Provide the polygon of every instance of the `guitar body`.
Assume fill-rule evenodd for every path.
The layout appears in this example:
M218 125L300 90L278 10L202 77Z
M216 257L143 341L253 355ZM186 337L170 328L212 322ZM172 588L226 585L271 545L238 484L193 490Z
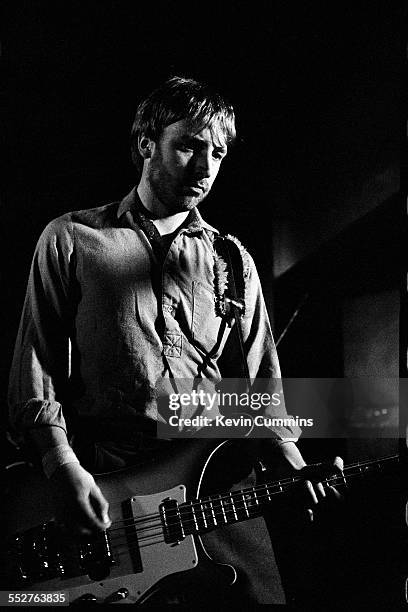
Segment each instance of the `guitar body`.
M78 542L62 531L55 522L51 491L48 482L40 472L25 464L6 470L3 486L2 521L6 534L6 544L3 548L1 567L6 569L2 590L67 591L71 602L92 601L103 603L186 603L181 594L185 593L189 604L209 597L232 601L242 596L240 589L227 589L238 577L233 565L246 576L246 583L258 593L273 581L266 569L270 561L267 532L260 516L277 498L303 485L302 477L292 477L256 485L253 476L253 466L258 455L258 440L220 441L201 439L185 441L176 440L167 453L144 465L95 477L110 506L111 527L92 541ZM399 461L398 454L373 461L358 462L322 479L323 486L343 486L356 478L393 468Z
M181 583L210 584L214 587L234 583L237 574L232 566L212 562L198 535L186 535L175 542L165 542L159 511L160 506L167 498L179 504L233 484L225 475L229 474L237 482L251 471L256 454L256 441L240 441L193 440L176 442L168 455L148 464L94 477L110 505L111 527L92 552L81 544L79 554L75 544L67 541L56 553L56 545L44 541L59 538L54 521L54 511L49 483L40 472L26 463L8 470L3 498L3 523L6 527L8 556L5 588L30 589L40 591L68 591L71 600L95 600L99 602L138 603L154 601L154 593L162 592L176 582L179 590ZM232 446L241 444L245 452L233 453ZM220 480L214 485L215 474ZM232 462L232 456L241 458ZM65 566L61 576L61 565ZM48 523L53 527L49 532Z

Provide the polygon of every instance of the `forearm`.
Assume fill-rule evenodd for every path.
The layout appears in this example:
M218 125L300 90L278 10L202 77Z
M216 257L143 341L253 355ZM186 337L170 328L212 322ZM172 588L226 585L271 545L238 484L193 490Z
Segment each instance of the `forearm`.
M44 473L50 480L51 490L53 494L57 519L71 529L74 536L87 536L94 532L107 529L111 524L108 513L109 506L91 474L82 467L70 446L65 432L61 427L53 426L47 426L27 431L27 435L41 456Z
M79 464L79 461L69 443L65 432L62 428L54 426L49 426L31 430L28 432L30 444L34 446L34 450L41 458L42 467L45 474L50 479L59 468L68 464Z
M44 427L30 429L26 435L28 440L41 457L52 448L63 444L68 445L69 443L65 430L57 426L42 426Z

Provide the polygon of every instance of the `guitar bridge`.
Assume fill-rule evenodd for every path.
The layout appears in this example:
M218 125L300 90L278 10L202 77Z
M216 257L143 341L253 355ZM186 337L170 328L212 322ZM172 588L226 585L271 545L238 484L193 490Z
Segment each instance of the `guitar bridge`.
M10 556L18 571L18 581L24 583L28 583L50 579L64 576L65 572L63 563L60 552L57 545L59 530L55 522L51 521L17 535L13 539L11 548L9 551Z
M88 574L91 579L99 580L108 576L110 572L109 568L114 562L107 532L103 532L91 541L78 543L69 538L53 520L28 530L14 537L10 551L12 562L17 570L17 579L19 583L35 583L57 578L64 579Z

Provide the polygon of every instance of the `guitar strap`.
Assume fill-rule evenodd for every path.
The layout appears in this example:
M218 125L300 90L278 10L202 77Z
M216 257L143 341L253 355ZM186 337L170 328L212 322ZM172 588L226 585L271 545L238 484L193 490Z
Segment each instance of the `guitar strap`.
M240 355L242 375L245 380L247 389L250 389L250 375L244 345L241 321L241 317L245 314L245 281L249 267L246 261L248 254L236 238L229 235L218 235L214 242L214 248L216 256L215 276L216 294L216 305L220 315L226 318L230 327L234 321ZM216 276L221 274L220 270L225 270L224 283Z

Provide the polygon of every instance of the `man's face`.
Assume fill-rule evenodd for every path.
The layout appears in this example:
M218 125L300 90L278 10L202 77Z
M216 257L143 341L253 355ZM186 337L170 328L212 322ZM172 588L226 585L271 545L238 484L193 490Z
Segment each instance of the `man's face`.
M151 154L146 170L146 179L154 195L167 210L171 214L190 210L195 207L207 196L218 173L221 163L227 152L227 147L225 143L215 130L208 127L202 129L191 126L187 120L181 120L166 127L157 143L151 140Z

